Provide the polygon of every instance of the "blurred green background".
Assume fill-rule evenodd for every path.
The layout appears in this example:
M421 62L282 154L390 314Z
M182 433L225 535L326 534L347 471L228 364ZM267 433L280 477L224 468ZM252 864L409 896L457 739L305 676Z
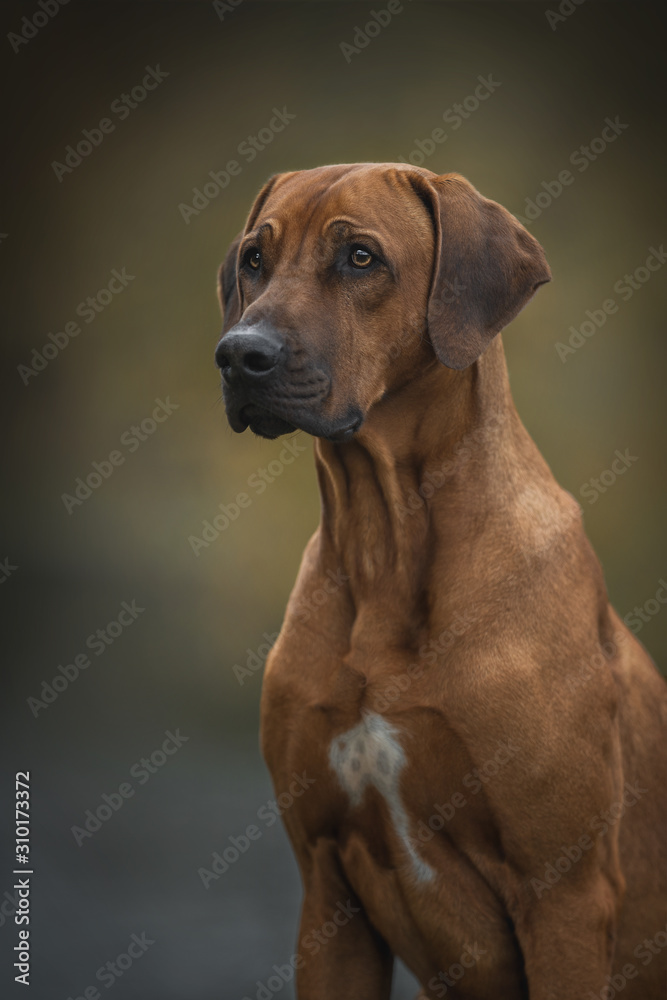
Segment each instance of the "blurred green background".
M234 8L208 3L69 3L15 51L9 38L39 6L4 3L2 73L7 158L0 210L4 371L3 541L0 557L13 567L0 589L6 636L4 719L5 802L15 770L33 772L35 996L74 998L95 980L95 969L124 949L132 932L153 934L157 944L114 986L116 997L203 1000L249 997L292 954L299 895L298 877L281 829L276 826L226 875L204 890L196 871L248 824L272 792L255 747L261 671L239 685L233 671L278 628L304 545L317 524L319 508L310 444L259 496L248 478L276 459L284 444L234 435L226 425L213 356L221 325L215 293L216 270L260 186L272 173L329 163L407 159L423 145L423 165L437 172L458 171L517 215L567 168L575 177L529 226L546 250L554 278L503 335L518 412L560 481L583 503L587 530L603 565L612 601L622 616L653 598L667 572L664 523L664 270L657 271L626 300L613 285L636 270L666 237L662 85L663 21L660 5L587 2L552 24L557 3L407 3L358 53L342 49L384 4L244 2ZM177 726L190 741L91 838L78 847L70 830ZM36 719L26 703L86 646L86 639L134 599L145 611ZM78 304L107 286L114 268L135 276L80 334L25 385L18 368L75 319ZM244 490L254 498L233 523L196 556L188 539ZM61 498L119 447L126 461L69 515ZM187 224L179 210L233 158L242 171ZM116 127L59 182L52 166L107 116ZM556 348L610 297L619 309L563 363ZM179 408L131 453L120 437L167 398ZM237 147L269 124L276 106L297 117L250 161ZM592 504L580 489L610 467L617 448L638 459ZM122 119L110 107L157 65L168 76ZM629 126L581 171L569 158L601 134L607 117ZM667 664L664 610L644 623L639 636L659 664ZM455 128L455 110L489 74L500 86ZM10 955L15 929L3 910L0 939ZM394 998L412 996L409 976L400 974ZM438 127L448 136L432 150L427 141Z

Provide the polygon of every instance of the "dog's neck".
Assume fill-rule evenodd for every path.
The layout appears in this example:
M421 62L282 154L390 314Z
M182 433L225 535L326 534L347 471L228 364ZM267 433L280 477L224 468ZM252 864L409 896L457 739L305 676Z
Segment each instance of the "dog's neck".
M345 445L316 440L315 451L322 503L320 556L327 569L346 574L355 608L386 608L387 603L413 615L438 560L452 564L458 547L469 544L477 522L485 517L485 504L497 511L507 497L536 479L549 490L550 473L519 419L512 400L500 336L477 362L461 373L435 363L418 378L375 405L357 437Z

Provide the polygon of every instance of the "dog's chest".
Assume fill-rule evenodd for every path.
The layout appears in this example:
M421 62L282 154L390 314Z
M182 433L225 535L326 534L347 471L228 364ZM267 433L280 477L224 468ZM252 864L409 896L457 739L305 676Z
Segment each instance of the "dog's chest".
M433 877L433 870L422 858L414 846L410 833L410 819L402 791L401 780L407 765L407 757L402 743L400 730L377 713L365 712L359 723L331 740L328 755L329 764L348 800L351 810L361 806L370 788L375 789L385 803L393 832L404 850L406 859L416 877L421 880L427 880Z
M470 796L462 782L475 765L441 701L433 705L427 672L409 672L411 659L398 660L395 649L366 660L348 657L336 662L324 653L309 665L293 656L291 647L272 659L263 688L263 747L278 792L288 790L292 774L306 772L313 786L292 805L309 837L328 835L334 829L342 850L346 844L363 843L384 870L399 870L424 887L434 882L438 863L436 841L444 824L437 807L447 815L447 834L457 835L462 821L466 824L478 814L482 796L476 797L464 811L448 804ZM432 827L423 828L434 815Z

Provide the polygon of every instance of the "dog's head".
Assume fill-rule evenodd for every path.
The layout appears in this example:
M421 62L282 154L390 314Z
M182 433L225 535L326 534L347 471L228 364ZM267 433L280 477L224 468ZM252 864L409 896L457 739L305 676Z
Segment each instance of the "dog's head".
M334 441L345 441L353 436L374 404L436 362L458 370L471 366L501 329L512 320L550 273L541 246L503 207L484 198L458 174L439 175L403 164L359 164L333 166L278 175L270 179L257 197L243 232L233 242L219 271L219 293L224 316L223 334L216 351L229 423L238 432L248 428L269 439L297 429Z

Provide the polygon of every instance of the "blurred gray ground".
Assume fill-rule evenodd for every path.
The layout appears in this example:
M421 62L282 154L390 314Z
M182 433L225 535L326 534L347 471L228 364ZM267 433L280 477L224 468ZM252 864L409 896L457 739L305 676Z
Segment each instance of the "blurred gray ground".
M95 983L104 997L108 989L95 978L96 969L126 950L133 933L155 941L110 988L115 1000L256 1000L258 989L293 957L300 900L299 874L281 823L268 827L257 819L257 810L274 795L254 741L201 746L191 739L154 775L129 798L92 837L77 846L69 827L82 822L86 808L97 809L103 792L112 793L127 776L108 760L87 754L76 761L63 761L54 756L35 772L32 840L34 845L31 940L35 955L30 996L45 1000L74 1000ZM211 853L222 850L253 821L263 833L225 874L204 889L198 868L211 867ZM418 989L415 979L398 963L392 1000L412 1000ZM3 954L8 954L16 939L14 924L6 918L0 927ZM283 1000L295 998L292 981L273 993ZM0 893L12 885L6 875Z

